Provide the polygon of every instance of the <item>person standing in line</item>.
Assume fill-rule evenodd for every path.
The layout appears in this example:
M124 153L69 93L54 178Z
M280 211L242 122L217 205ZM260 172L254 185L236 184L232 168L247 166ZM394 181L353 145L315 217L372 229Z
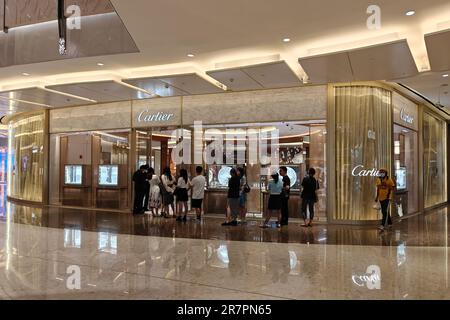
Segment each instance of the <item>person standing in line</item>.
M240 178L240 193L239 200L240 214L241 224L247 224L246 220L247 210L246 206L247 200L247 194L250 190L247 182L247 178L245 173L245 169L243 167L239 167L237 170L239 178Z
M164 189L163 192L163 213L165 218L169 218L170 216L170 208L172 208L174 218L176 216L175 212L174 203L174 199L175 181L174 177L172 175L169 167L165 167L163 171L161 178L162 185Z
M204 194L206 183L206 179L203 175L203 169L201 166L197 166L196 169L196 177L194 177L190 183L191 189L192 187L191 207L195 209L196 215L198 220L201 220L202 207L202 203L204 198Z
M283 187L283 189L281 195L281 216L282 214L281 222L281 226L288 225L289 215L289 204L290 190L291 182L289 177L287 174L287 167L285 166L281 166L279 172L282 177Z
M186 169L180 169L180 175L178 179L176 190L177 212L177 221L187 221L188 205L188 191L190 187L190 181L188 177L188 173Z
M150 194L150 182L151 176L149 175L151 167L147 164L145 164L146 176L145 190L144 203L144 211L148 211L148 207Z
M278 217L277 228L281 228L281 195L283 187L283 183L279 176L278 172L274 172L271 176L272 179L269 181L268 186L269 198L268 202L267 215L263 225L259 226L262 228L269 228L269 222L271 218L273 213L276 213Z
M233 168L230 172L231 177L228 184L228 206L230 210L230 217L227 217L227 221L221 224L223 226L238 226L237 219L240 210L239 206L240 188L240 179L237 173L237 170Z
M145 213L144 202L145 195L146 191L147 176L146 169L145 165L142 165L139 170L138 170L133 174L134 190L135 196L134 194L134 199L133 214L141 214Z
M379 201L381 206L382 216L381 224L379 227L380 230L384 230L384 229L392 226L392 222L391 217L389 211L389 206L391 199L392 201L393 192L395 188L395 184L393 180L388 176L388 171L385 169L379 169L379 176L376 180L377 192L375 202Z
M159 186L161 182L159 178L155 173L153 168L150 168L149 172L150 186L149 208L151 212L152 216L157 217L159 214L159 209L161 205L161 191ZM156 208L156 212L155 214L155 210Z
M314 168L310 168L308 171L308 175L304 178L301 185L302 187L302 194L301 192L302 204L301 209L304 222L303 227L312 227L312 222L314 218L314 204L318 201L318 197L317 192L319 188L319 183L314 177L316 172ZM309 220L307 213L309 210Z

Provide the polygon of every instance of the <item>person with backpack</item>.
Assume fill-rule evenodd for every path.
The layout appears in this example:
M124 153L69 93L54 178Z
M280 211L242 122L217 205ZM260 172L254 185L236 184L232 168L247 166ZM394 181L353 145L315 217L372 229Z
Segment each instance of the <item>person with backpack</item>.
M302 197L302 203L301 210L304 221L303 227L312 227L312 222L314 218L314 206L317 201L318 203L318 197L317 192L319 188L319 183L314 177L316 172L314 168L310 168L308 171L308 175L305 176L301 184L302 188L301 199ZM308 210L309 212L309 220L308 217Z
M377 192L375 202L379 202L381 206L382 216L381 224L378 228L383 231L384 229L392 226L392 220L389 211L389 204L393 197L393 192L396 186L395 182L388 176L388 171L385 169L379 169L379 176L376 180Z

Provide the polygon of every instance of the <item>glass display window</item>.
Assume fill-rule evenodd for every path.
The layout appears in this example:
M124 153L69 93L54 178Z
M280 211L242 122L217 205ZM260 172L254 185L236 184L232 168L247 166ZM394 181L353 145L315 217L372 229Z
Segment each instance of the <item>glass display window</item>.
M418 212L418 177L418 143L417 132L411 129L395 124L394 127L394 158L394 170L392 177L396 183L396 190L394 200L394 205L393 210L401 217L407 214Z

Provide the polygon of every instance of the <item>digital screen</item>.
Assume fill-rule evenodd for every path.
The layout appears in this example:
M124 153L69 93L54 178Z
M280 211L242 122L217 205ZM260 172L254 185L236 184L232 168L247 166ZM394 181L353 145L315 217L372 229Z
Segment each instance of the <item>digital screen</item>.
M396 170L396 181L397 189L402 190L407 188L406 181L406 168L402 167L401 167L397 169Z
M117 186L118 184L118 166L116 165L100 165L99 168L99 185L104 186Z
M81 185L82 183L82 166L80 165L66 165L65 168L65 184L76 185Z

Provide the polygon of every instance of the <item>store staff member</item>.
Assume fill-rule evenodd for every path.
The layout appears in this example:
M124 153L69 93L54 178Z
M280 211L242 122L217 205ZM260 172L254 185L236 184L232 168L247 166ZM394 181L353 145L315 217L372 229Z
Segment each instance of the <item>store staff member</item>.
M147 174L146 165L142 165L139 170L136 171L133 175L133 176L135 195L133 213L136 214L144 214L145 212L144 204L144 200L146 193L148 181L147 180Z
M287 174L287 167L283 166L281 166L279 172L282 177L283 187L281 195L281 225L288 225L289 213L289 204L290 188L291 182L289 177Z

